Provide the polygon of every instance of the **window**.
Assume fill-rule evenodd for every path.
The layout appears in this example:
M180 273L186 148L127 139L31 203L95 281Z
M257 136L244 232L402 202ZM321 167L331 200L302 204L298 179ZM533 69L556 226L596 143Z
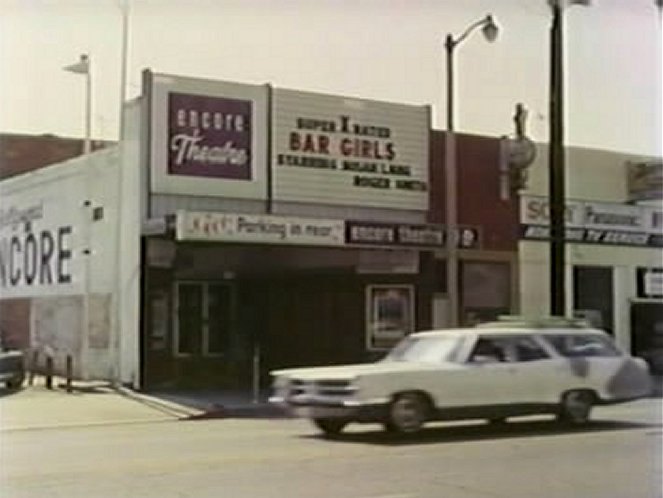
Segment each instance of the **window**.
M523 362L534 361L549 358L549 356L536 342L532 337L520 337L515 339L514 338L515 353L517 361Z
M507 356L503 345L500 340L496 339L480 338L477 342L470 356L469 361L475 363L484 363L503 362L507 361Z
M545 339L552 344L558 353L566 357L610 357L619 356L620 352L611 342L608 338L598 335L573 335L569 334L567 335L546 335Z
M410 361L415 362L438 363L451 360L460 343L459 339L454 337L406 337L385 357L384 361Z

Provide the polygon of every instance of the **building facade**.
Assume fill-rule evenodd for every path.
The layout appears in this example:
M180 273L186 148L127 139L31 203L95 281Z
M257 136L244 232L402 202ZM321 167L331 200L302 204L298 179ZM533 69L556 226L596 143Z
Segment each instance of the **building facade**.
M651 349L663 347L663 307L661 281L663 254L663 196L661 192L661 158L643 157L615 152L580 148L568 148L566 161L567 195L565 214L566 242L566 314L583 316L613 335L620 346L636 354L646 356ZM547 314L550 300L549 249L549 230L547 148L539 145L538 158L530 169L528 189L521 196L521 238L519 249L521 308L525 314Z
M55 359L56 370L63 371L67 356L72 358L77 379L109 379L142 388L211 386L244 389L266 381L271 368L364 361L376 358L411 331L449 325L445 212L444 133L430 129L430 108L275 88L144 72L143 94L126 106L123 143L108 149L0 181L1 208L0 225L0 327L17 347ZM621 345L636 352L651 349L661 313L661 208L633 203L642 197L657 199L643 175L633 173L635 158L609 152L569 149L568 313L582 313L615 335ZM549 314L545 147L530 170L529 188L520 195L509 188L500 138L457 135L459 316L464 326L508 313Z

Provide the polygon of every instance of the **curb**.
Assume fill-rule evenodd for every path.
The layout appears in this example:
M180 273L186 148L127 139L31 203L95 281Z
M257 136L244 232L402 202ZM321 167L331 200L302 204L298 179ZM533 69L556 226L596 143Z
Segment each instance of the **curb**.
M6 427L0 428L0 433L39 431L57 430L62 429L83 428L106 427L129 425L145 425L157 423L173 422L172 418L164 418L160 419L136 419L112 421L84 422L74 422L60 423L53 425L40 425L28 426Z
M262 404L255 405L228 407L221 405L215 405L215 407L204 411L201 413L191 415L184 420L200 420L219 419L224 418L228 419L232 418L237 419L285 419L291 417L282 410L273 406Z
M165 400L156 396L140 393L126 387L119 386L114 388L119 394L181 420L190 421L230 418L243 419L268 419L291 418L282 409L265 403L261 403L245 405L228 406L216 403L207 403L206 405L194 407L181 403Z
M152 396L136 392L126 387L119 386L114 388L117 393L123 396L138 402L181 420L189 419L192 417L198 417L205 414L205 410L198 409L168 401Z

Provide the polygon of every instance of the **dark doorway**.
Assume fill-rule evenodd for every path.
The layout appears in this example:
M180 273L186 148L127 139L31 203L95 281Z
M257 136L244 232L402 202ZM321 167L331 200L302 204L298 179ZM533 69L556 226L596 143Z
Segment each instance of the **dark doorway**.
M643 358L648 362L653 373L659 375L663 375L663 303L634 303L631 307L631 350L632 354Z
M614 335L614 297L613 268L598 266L574 266L573 271L573 307L575 315L587 319L594 326Z

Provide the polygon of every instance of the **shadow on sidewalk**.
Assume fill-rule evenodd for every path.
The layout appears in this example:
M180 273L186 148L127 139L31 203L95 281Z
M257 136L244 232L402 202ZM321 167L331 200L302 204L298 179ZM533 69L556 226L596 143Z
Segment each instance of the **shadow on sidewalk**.
M200 420L222 418L246 418L261 419L290 418L283 411L267 402L268 392L262 392L255 400L249 392L222 390L207 389L203 390L160 390L140 392L140 395L156 402L160 402L178 406L189 412L183 419L190 420Z

